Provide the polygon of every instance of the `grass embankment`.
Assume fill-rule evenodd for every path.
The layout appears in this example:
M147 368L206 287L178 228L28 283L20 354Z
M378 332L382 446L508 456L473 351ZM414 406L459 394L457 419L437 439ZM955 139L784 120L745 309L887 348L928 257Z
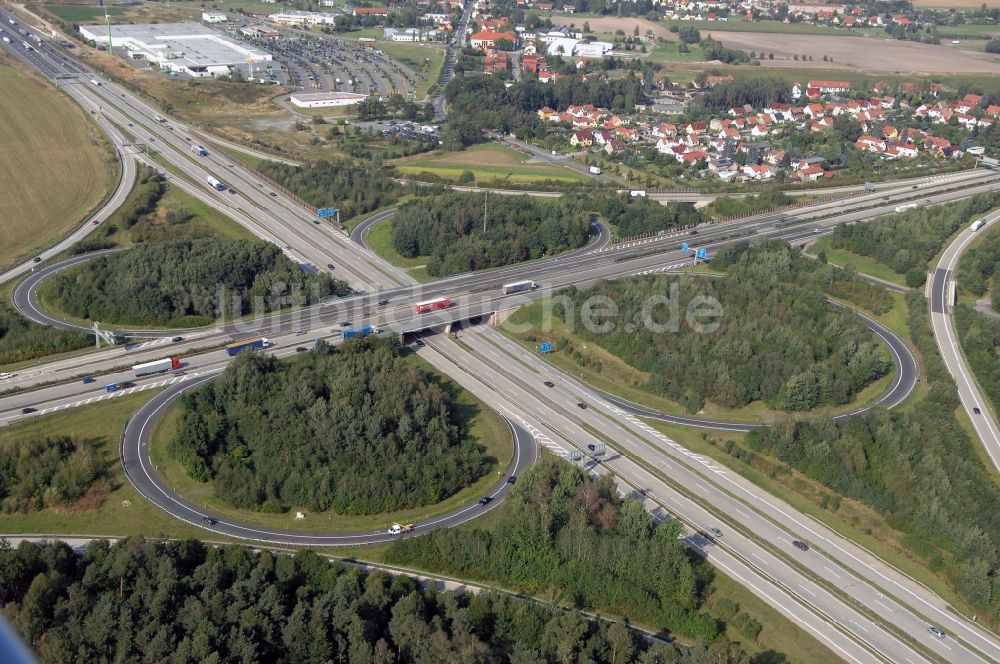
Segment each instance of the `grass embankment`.
M0 54L0 144L0 234L5 238L0 253L0 265L7 264L38 250L64 235L98 207L116 184L117 161L96 126L88 121L85 112L51 86L6 55Z
M430 89L438 80L444 60L445 50L442 45L424 45L379 41L377 47L394 59L407 66L420 77L414 92L416 99L422 99L426 97Z
M393 246L391 237L392 231L392 217L375 224L369 228L366 239L368 247L379 256L398 268L402 269L419 281L429 281L433 279L426 271L425 266L430 257L421 257L407 258L398 254Z
M828 262L839 267L851 266L859 273L865 274L900 286L905 286L905 276L897 273L889 267L870 257L858 255L846 250L831 248L832 238L828 236L819 239L809 247L809 254L818 255L823 251Z
M5 534L62 534L108 536L143 535L153 537L199 537L205 535L204 531L181 523L143 499L124 476L118 454L121 433L128 418L155 393L151 391L114 398L97 404L34 418L3 428L0 432L0 446L8 446L28 437L71 436L80 441L104 463L114 487L98 509L79 513L65 513L49 508L25 514L0 514L0 531Z
M543 355L544 359L565 373L576 376L597 388L626 400L671 415L690 416L723 421L754 423L768 423L793 415L768 408L763 402L758 401L739 408L727 408L708 401L698 413L692 414L681 404L644 389L652 374L637 369L598 345L589 342L570 331L561 317L552 315L549 320L544 320L547 338L551 337L554 348L563 340L586 360L586 364L576 361L569 353L553 352ZM794 415L798 417L832 416L856 409L859 405L870 402L879 397L891 384L893 371L861 390L852 402L835 407L829 406ZM518 309L507 321L513 326L530 325L528 332L520 334L511 332L505 325L503 332L522 345L534 348L534 342L527 337L534 330L542 329L545 303L537 302ZM595 370L592 366L599 366L601 370Z
M511 432L502 418L487 406L446 377L439 374L422 358L412 354L407 358L432 376L452 398L455 410L468 426L469 436L481 444L490 458L497 459L494 467L473 484L438 504L378 515L343 515L332 512L308 513L304 520L295 520L295 508L284 514L270 514L234 508L214 497L211 483L195 481L188 476L180 463L171 457L168 447L180 421L181 411L176 405L170 408L156 424L150 446L150 455L154 465L167 485L180 494L225 518L267 527L288 528L311 532L351 532L384 529L393 523L413 523L441 515L481 497L497 482L513 455Z
M512 184L538 184L549 182L560 184L577 184L586 180L585 176L563 167L538 162L515 150L499 145L489 143L474 146L459 152L445 152L417 155L396 160L393 164L399 172L405 175L409 174L430 173L446 180L457 180L466 172L471 172L475 181L463 183L501 187Z

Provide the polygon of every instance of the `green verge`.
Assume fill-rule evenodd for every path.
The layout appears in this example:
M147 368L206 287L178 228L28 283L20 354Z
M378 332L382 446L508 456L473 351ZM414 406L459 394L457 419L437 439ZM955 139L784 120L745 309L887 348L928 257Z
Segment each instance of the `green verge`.
M472 146L459 152L451 152L417 155L396 160L393 164L402 174L430 173L445 179L456 180L467 171L472 173L478 185L488 184L501 187L507 184L540 184L549 181L558 184L578 184L589 178L570 169L545 163L534 162L524 154L503 146L488 143Z
M135 535L155 537L203 537L205 532L182 523L148 502L137 492L124 475L119 456L120 437L127 421L133 413L154 395L156 391L147 391L115 398L96 404L28 419L0 430L0 446L8 446L27 437L70 436L84 442L106 465L114 488L97 510L73 514L62 513L48 507L32 513L0 514L0 530L5 534L64 534L109 537Z
M366 238L369 248L379 256L395 266L404 270L419 281L429 281L431 278L423 268L430 257L423 257L407 258L399 255L393 247L391 236L392 230L392 218L375 224L369 228Z
M679 403L647 391L640 386L649 379L649 374L631 367L623 360L595 344L589 343L568 331L563 321L557 317L552 317L550 335L554 338L565 338L573 348L601 366L600 372L577 362L567 354L555 352L544 355L544 360L566 373L574 376L612 395L667 414L743 423L767 423L791 414L770 409L762 402L754 402L738 409L731 409L709 402L694 415ZM834 407L825 407L793 415L802 418L837 415L856 409L859 405L874 401L890 386L894 372L890 372L861 390L852 402ZM541 326L543 303L537 302L519 308L508 320L513 325L530 324L534 330ZM525 348L534 348L535 344L524 335L511 332L507 327L501 326L502 332ZM885 350L884 344L879 340L879 345ZM898 301L892 311L900 305Z
M827 236L821 238L811 245L809 252L814 255L824 252L829 263L842 267L852 266L859 272L905 287L905 276L897 273L891 268L877 261L871 257L858 255L846 250L831 248L832 238Z
M352 532L385 529L394 522L407 523L426 520L443 514L479 498L498 481L512 459L513 449L510 428L497 413L445 376L439 374L427 361L412 353L407 360L426 371L452 398L454 406L469 425L469 435L483 446L488 456L497 460L493 468L474 483L440 503L396 512L373 515L343 515L332 512L308 513L304 520L295 520L295 508L284 514L270 514L234 508L215 497L211 483L197 481L189 477L180 463L171 457L168 447L180 421L181 409L173 404L155 424L150 443L150 458L158 473L166 484L179 494L225 518L249 524L275 528L286 528L307 532Z

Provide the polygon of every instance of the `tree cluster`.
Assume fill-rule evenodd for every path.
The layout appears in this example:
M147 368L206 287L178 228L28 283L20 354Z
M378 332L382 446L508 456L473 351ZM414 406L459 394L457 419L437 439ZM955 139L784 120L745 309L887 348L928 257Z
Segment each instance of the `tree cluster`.
M293 166L271 161L262 161L257 168L262 174L274 180L299 197L318 207L337 207L342 221L393 203L399 195L398 189L391 180L391 174L378 160L369 168L346 162L320 161L300 166Z
M218 379L181 399L181 422L170 444L172 453L195 480L211 481L216 495L235 507L281 513L292 506L348 514L374 514L437 503L480 478L492 463L468 431L467 417L454 407L448 391L432 377L402 357L396 340L371 338L344 342L336 351L322 343L293 362L281 362L270 356L247 352L236 357Z
M128 251L102 256L54 277L52 286L55 299L61 310L86 319L138 325L166 325L190 317L213 320L219 312L231 317L279 309L290 304L309 304L331 295L344 295L351 291L346 282L335 280L325 273L307 275L275 245L255 240L237 240L215 236L193 236L138 245Z
M0 511L7 513L36 511L48 507L66 507L90 494L97 502L90 507L97 507L104 495L110 491L106 469L89 445L68 437L53 438L31 438L18 441L0 451Z
M388 664L392 662L435 662L460 664L537 664L560 661L584 661L599 664L745 664L748 660L742 649L722 638L688 647L661 642L651 645L621 624L583 618L582 614L500 594L446 593L421 589L416 579L338 565L309 551L287 556L235 546L213 547L194 540L167 542L128 539L113 545L96 540L78 557L65 543L29 544L0 549L0 601L10 622L45 663L117 661L218 664L222 662L350 662L356 664Z
M690 113L695 116L723 113L736 106L742 106L749 103L756 108L761 108L772 102L781 102L786 103L791 101L791 93L787 81L774 77L764 77L760 78L738 78L731 82L716 85L692 101Z
M615 228L620 236L630 236L696 224L704 219L691 203L671 203L664 205L644 197L629 197L613 194L599 194L590 197L585 203L587 209L593 210L601 219Z
M714 638L720 632L717 622L699 611L710 572L678 539L680 524L672 519L656 525L639 500L623 500L617 493L610 475L594 481L574 466L548 458L521 476L507 499L498 523L490 529L438 529L422 537L397 541L386 554L391 562L435 569L465 577L499 581L524 589L549 588L579 608L606 611L689 637Z
M552 199L523 196L497 196L486 199L484 195L453 192L446 192L436 196L416 199L401 206L393 222L392 241L394 249L403 257L429 256L426 271L432 276L441 276L506 265L582 247L590 237L590 215L568 197Z
M1000 409L1000 357L997 352L1000 348L1000 321L985 315L961 303L954 308L955 328L959 331L961 347L967 361L984 393L992 403L995 409Z
M51 354L79 349L93 343L92 337L77 331L62 330L33 323L22 316L7 302L0 302L0 365L6 365L24 361Z
M1000 272L997 267L1000 262L1000 234L990 231L988 234L966 250L961 259L958 272L958 281L962 288L979 297L990 291L993 310L1000 310Z
M891 366L875 341L853 312L831 306L822 294L826 281L820 273L835 269L803 258L796 250L774 243L753 246L744 244L718 252L712 263L727 273L721 280L681 280L665 276L605 282L585 290L570 289L564 292L573 304L560 307L573 322L575 334L584 342L596 344L650 376L642 387L686 406L692 412L698 412L707 400L732 409L760 400L773 408L789 411L807 411L824 404L840 405L850 402L859 391L886 373ZM687 323L687 310L698 298L712 298L722 307L715 331L697 331ZM581 323L586 300L603 295L615 303L616 311L600 321L613 323L613 331L589 329ZM673 287L678 291L677 305L649 306L658 297L668 297ZM577 349L563 346L564 339L555 348L579 356Z
M1000 616L1000 487L990 475L973 447L979 444L957 420L958 397L950 375L939 355L927 314L926 301L918 292L908 295L910 334L922 356L922 368L929 386L918 407L886 411L879 409L861 417L835 423L828 419L798 423L790 422L749 433L748 443L755 450L775 456L846 497L864 502L885 516L891 526L906 533L906 544L940 570L968 601L995 622ZM975 339L970 346L978 357Z
M972 217L984 213L1000 204L1000 194L987 193L945 206L921 207L894 214L865 224L838 224L834 230L830 247L847 250L858 255L869 256L903 275L914 269L921 274L926 273L929 261L937 255L946 240L962 225L969 222Z
M505 133L516 133L520 138L541 137L546 131L537 118L536 111L544 106L561 109L569 105L590 103L616 111L631 111L636 103L645 99L642 81L631 70L625 77L612 79L602 76L592 76L585 78L579 74L566 76L552 83L541 83L535 78L522 80L507 88L504 81L492 76L456 77L445 87L444 94L450 110L447 121L442 132L442 139L448 149L458 149L484 140L483 129Z

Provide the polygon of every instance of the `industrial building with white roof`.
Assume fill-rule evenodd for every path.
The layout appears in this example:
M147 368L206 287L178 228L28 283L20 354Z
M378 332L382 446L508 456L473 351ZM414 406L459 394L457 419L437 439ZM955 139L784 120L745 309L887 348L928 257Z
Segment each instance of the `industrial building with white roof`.
M111 42L115 50L124 49L130 58L147 60L164 70L197 77L228 75L231 67L269 61L273 59L270 53L247 46L212 29L198 24L150 24L146 25L111 25ZM79 26L80 35L85 39L100 45L108 44L108 28L103 25Z

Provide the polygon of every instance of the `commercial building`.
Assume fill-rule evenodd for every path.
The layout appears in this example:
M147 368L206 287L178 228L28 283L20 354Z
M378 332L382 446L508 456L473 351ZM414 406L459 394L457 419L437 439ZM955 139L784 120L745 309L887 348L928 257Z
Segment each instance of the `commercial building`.
M240 43L211 28L198 24L150 24L146 25L111 25L111 38L117 52L125 51L129 58L136 60L145 59L166 71L198 77L229 75L232 67L269 61L273 59L272 54ZM98 45L106 45L108 41L108 28L104 25L79 26L79 32L84 39Z
M517 39L515 35L505 32L497 32L490 30L485 30L471 35L470 42L471 46L477 49L494 48L497 41L506 40L516 47Z
M433 29L411 28L383 28L383 38L388 41L399 42L412 42L435 41L439 39L441 35L440 31Z
M286 11L269 15L268 20L278 25L298 26L309 27L317 25L334 25L336 16L334 13L318 12L296 11Z
M297 107L306 108L341 107L359 103L367 98L367 95L355 93L330 91L332 92L302 93L294 93L289 96L291 103Z
M202 12L202 20L207 23L223 23L228 21L228 17L224 12L211 11Z

